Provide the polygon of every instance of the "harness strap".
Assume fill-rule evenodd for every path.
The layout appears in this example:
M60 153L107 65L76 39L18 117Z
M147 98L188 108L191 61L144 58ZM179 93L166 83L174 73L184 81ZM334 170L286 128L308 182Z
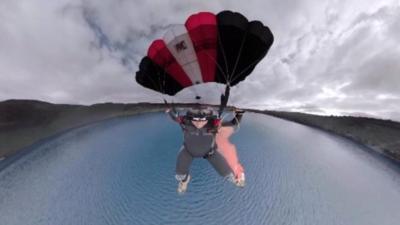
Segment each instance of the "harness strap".
M216 150L216 146L212 146L214 147L211 147L209 152L208 152L202 157L205 159L207 159L214 155Z

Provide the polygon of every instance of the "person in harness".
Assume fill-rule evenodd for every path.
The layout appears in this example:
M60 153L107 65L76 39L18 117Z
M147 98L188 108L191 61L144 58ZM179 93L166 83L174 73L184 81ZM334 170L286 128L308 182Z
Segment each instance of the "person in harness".
M181 116L174 110L167 109L167 112L171 118L181 126L183 133L183 145L181 148L177 157L176 168L176 174L175 178L179 181L177 191L179 193L184 193L187 189L188 183L190 182L191 176L189 172L190 166L194 158L204 158L210 163L220 176L225 178L242 188L245 182L239 183L236 181L234 172L223 154L229 152L218 149L217 138L216 138L218 131L222 124L218 116L214 114L214 111L209 109L199 109L189 109L184 116ZM229 126L229 123L224 123L224 126ZM221 137L219 141L221 142Z

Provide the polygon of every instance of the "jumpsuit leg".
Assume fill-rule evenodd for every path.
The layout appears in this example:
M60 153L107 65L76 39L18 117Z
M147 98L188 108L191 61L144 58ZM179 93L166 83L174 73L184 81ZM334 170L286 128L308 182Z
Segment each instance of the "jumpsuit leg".
M217 150L215 150L213 154L209 157L207 159L209 162L218 173L220 176L229 178L230 179L234 178L233 177L233 172L229 165L221 153Z
M176 176L175 176L178 181L181 181L186 179L188 174L189 174L189 169L191 164L193 160L193 158L187 150L183 147L182 147L178 155L176 165Z
M225 159L232 170L233 170L235 177L239 177L243 172L244 174L244 169L240 163L237 155L236 146L230 142L229 137L233 134L234 130L233 127L221 127L218 132L216 136L216 143L218 147L218 149Z

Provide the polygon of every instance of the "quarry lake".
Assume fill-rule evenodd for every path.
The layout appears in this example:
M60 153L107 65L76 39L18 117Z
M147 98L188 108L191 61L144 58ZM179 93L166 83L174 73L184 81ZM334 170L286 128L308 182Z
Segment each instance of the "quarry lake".
M246 172L246 186L242 189L219 177L206 160L196 158L191 168L192 180L185 195L176 194L177 183L174 176L176 156L182 143L181 129L163 113L150 113L129 117L117 118L75 129L31 147L18 160L8 163L6 158L0 162L9 164L0 170L0 224L14 225L47 224L119 224L258 224L305 224L394 225L400 222L400 167L352 142L337 136L298 124L260 114L246 113L239 130L232 138Z

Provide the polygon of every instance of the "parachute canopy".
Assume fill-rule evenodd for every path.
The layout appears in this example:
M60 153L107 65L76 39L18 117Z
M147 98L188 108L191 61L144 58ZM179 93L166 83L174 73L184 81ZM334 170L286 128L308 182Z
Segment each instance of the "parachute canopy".
M209 12L201 12L190 16L186 21L184 25L172 25L163 38L153 41L148 50L147 56L142 59L139 66L139 70L136 74L136 81L143 86L164 94L174 95L183 89L190 86L208 82L214 82L221 83L233 86L242 81L252 72L256 65L267 53L273 42L273 35L268 27L264 26L260 21L249 21L240 13L228 11L222 11L216 15Z

